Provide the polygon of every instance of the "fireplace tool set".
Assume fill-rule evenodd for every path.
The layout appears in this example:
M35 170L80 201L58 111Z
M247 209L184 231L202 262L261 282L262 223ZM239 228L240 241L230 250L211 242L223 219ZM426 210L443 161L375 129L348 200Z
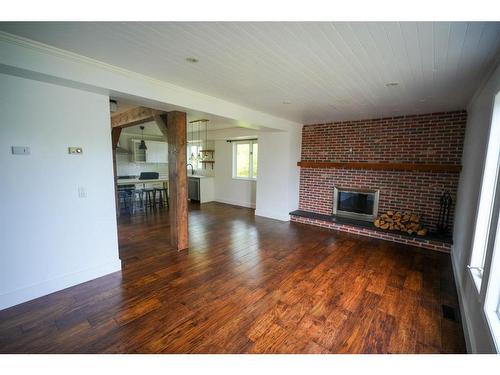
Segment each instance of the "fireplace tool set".
M436 226L438 234L447 235L449 228L449 220L450 212L452 204L452 198L449 192L447 191L441 195L440 200L440 207L437 226Z

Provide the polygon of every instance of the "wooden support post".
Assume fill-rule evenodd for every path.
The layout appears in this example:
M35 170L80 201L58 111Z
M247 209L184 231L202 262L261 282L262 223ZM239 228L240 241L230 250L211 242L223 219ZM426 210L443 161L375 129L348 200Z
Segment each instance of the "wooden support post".
M169 185L169 190L170 204L169 208L170 216L170 223L171 245L180 250L189 248L188 229L188 207L187 184L187 167L186 118L186 113L178 111L173 111L162 115L155 115L154 118L162 133L167 137L168 145Z
M112 128L111 131L112 139L113 167L114 181L115 197L115 201L117 217L120 217L119 200L117 188L117 169L116 152L118 145L118 143L122 128L117 127L119 128Z

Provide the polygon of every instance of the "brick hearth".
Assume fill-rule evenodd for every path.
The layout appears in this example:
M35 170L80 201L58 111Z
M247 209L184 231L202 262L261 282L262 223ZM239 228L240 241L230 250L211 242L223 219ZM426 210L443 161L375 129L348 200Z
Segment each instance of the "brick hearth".
M302 161L388 163L424 163L460 165L467 114L464 110L451 112L324 124L305 125L303 129L302 146ZM380 189L379 213L390 209L407 210L421 215L422 223L432 231L435 230L439 212L439 198L444 191L449 191L454 201L460 173L382 170L301 168L299 209L325 215L331 215L333 206L333 187L376 189ZM348 231L379 238L406 243L411 240L394 233L382 233L366 229L292 216L292 220L334 229ZM415 240L412 245L437 249L449 248L449 244L426 244ZM450 227L453 224L453 208L450 217Z

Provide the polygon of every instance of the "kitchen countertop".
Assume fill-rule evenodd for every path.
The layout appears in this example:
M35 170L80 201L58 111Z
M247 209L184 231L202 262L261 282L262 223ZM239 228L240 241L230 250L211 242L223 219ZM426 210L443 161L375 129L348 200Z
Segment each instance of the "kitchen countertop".
M118 179L117 181L117 185L139 184L144 183L151 183L160 182L165 183L163 182L168 182L168 178L166 177L162 177L158 179L144 179L140 180L139 178L127 179Z
M160 176L160 178L158 179L145 179L141 180L138 178L122 179L118 179L117 181L117 185L126 185L146 183L152 183L159 182L163 183L168 182L168 177L166 176ZM193 178L202 179L213 178L213 176L192 175L188 174L188 178Z
M213 176L209 176L195 175L191 175L189 173L187 177L190 178L195 178L202 179L209 178L213 178Z

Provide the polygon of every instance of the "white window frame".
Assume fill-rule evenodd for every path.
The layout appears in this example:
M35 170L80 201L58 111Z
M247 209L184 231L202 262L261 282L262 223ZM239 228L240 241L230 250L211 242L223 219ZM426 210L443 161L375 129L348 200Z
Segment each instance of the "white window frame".
M469 270L478 291L480 294L487 256L492 251L494 240L495 230L495 224L492 220L495 214L494 210L497 199L496 195L497 187L499 182L500 160L500 94L496 94L494 104L493 111L483 174L478 209L476 215L476 219Z
M232 141L232 178L239 180L245 180L256 181L258 176L254 176L253 169L253 145L256 144L258 145L258 140L243 140L239 141ZM238 144L249 144L249 177L243 177L237 176L236 170L237 166L236 158L237 158L236 148ZM258 154L257 157L258 159Z
M500 352L500 221L499 217L500 213L497 212L497 225L492 257L489 270L488 282L484 306L484 310L491 333L496 346L497 352Z

